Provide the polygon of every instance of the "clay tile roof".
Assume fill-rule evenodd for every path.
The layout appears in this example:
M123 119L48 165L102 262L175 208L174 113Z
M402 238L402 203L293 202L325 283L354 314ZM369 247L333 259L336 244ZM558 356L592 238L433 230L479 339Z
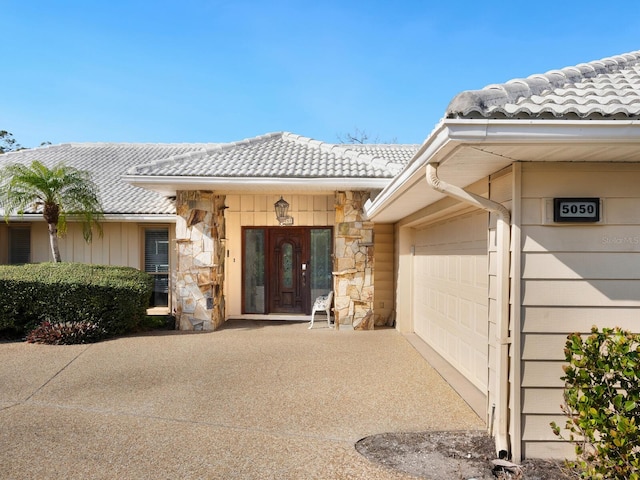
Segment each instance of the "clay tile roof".
M123 143L70 143L23 150L0 155L0 166L9 163L30 163L35 159L50 167L60 163L91 172L93 181L99 186L101 201L106 214L170 214L175 212L172 202L157 193L132 186L119 178L133 165L149 162L155 159L201 150L212 145L203 143L199 144L145 144Z
M188 153L134 167L127 172L130 175L149 176L189 176L232 177L318 178L347 178L356 177L379 178L391 178L401 170L418 149L418 145L361 146L342 144L330 144L286 132L276 132L232 143L220 144L206 150Z
M391 178L403 168L417 151L420 145L335 145L288 133L273 133L231 143L138 144L130 143L73 143L49 146L12 152L0 156L0 167L7 163L29 163L37 159L49 167L61 163L90 172L100 191L100 197L106 214L173 214L175 210L172 202L158 193L131 185L121 178L127 173L137 175L182 176L313 178L336 178L340 177Z
M531 76L524 79L514 79L502 84L490 85L480 90L464 91L454 97L447 108L446 118L471 118L574 119L634 119L640 117L640 50L625 54Z

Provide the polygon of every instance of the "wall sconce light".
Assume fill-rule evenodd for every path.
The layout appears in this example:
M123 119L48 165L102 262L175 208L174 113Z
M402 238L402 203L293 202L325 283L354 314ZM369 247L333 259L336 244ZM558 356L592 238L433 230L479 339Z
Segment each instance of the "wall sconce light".
M293 225L293 217L287 215L289 206L289 203L284 200L282 195L280 199L274 205L277 220L281 226L289 225Z

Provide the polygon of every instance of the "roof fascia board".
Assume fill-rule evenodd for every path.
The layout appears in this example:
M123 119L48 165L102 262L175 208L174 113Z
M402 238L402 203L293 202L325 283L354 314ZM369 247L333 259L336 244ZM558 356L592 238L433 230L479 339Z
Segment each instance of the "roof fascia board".
M24 223L38 221L43 221L43 214L29 214L25 213L24 215L17 215L13 214L3 218L4 221L6 217L6 223L12 223L10 222L20 223Z
M147 223L176 223L176 218L175 214L135 214L105 214L100 223L128 222ZM43 214L36 214L12 215L7 217L7 222L21 223L34 222L39 222L44 221ZM73 218L69 218L69 222L73 223Z
M105 214L103 222L126 222L149 223L176 223L176 214Z
M449 131L449 138L463 144L469 144L486 142L510 144L527 143L569 143L577 141L581 143L620 142L640 142L640 121L636 120L520 120L490 120L445 120Z
M339 190L362 190L383 189L389 182L390 178L361 178L357 177L321 178L252 177L235 177L231 178L217 177L152 176L136 175L124 175L123 180L133 185L155 191L168 196L174 195L179 190L213 190L240 191L245 192L258 191L262 192L267 189L271 189L275 192L298 190L302 192L306 191L315 192L333 192Z
M446 157L446 152L454 150L456 146L455 142L451 141L448 128L445 124L445 121L441 121L436 127L401 173L394 178L373 200L367 200L364 208L366 216L373 220L379 213L393 205L394 201L398 198L406 191L423 179L424 175L423 169L429 159L437 157L437 158Z
M640 142L640 120L547 120L471 119L444 119L437 126L404 170L390 182L388 186L372 201L365 203L365 214L372 220L383 211L388 209L406 191L423 179L425 173L423 169L427 163L445 164L450 155L462 146L489 142L493 144L570 143L618 143Z

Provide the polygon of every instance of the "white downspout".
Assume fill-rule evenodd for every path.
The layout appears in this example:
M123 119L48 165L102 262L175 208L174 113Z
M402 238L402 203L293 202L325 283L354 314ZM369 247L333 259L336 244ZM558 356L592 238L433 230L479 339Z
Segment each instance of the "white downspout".
M508 428L509 356L509 345L511 341L509 334L509 274L510 252L510 224L511 216L509 210L499 203L466 191L461 188L447 183L439 179L437 175L438 163L429 163L426 167L426 178L430 187L447 195L485 210L496 213L498 217L496 236L497 260L497 285L496 302L499 308L496 315L497 339L499 349L497 367L497 377L496 408L497 412L496 449L499 458L506 458L510 452Z

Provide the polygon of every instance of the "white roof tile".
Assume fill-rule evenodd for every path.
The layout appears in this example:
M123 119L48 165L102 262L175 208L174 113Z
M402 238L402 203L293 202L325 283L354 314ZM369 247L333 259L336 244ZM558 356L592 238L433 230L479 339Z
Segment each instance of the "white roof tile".
M515 79L500 85L490 85L481 90L472 90L459 93L449 104L446 114L447 118L570 118L597 119L627 119L640 117L640 50L630 53L531 76L525 79Z
M136 176L193 176L254 178L259 177L290 178L302 178L317 177L322 178L341 177L391 178L400 171L417 150L418 145L391 145L362 147L358 145L330 144L285 132L278 132L227 144L217 145L204 151L194 152L131 168L127 173Z
M126 173L144 176L214 176L218 177L337 178L342 177L391 178L403 168L417 151L420 145L344 145L328 144L290 133L275 133L231 143L140 144L124 143L72 143L11 152L0 156L0 166L7 163L28 163L38 160L50 167L60 162L91 173L93 179L98 185L103 206L106 214L171 214L176 212L172 202L158 193L131 185L121 178Z
M213 144L142 144L120 143L70 143L23 150L0 155L0 166L9 163L19 163L30 164L33 160L37 160L50 167L61 162L66 165L91 172L93 181L99 186L100 196L105 213L110 214L170 214L175 212L172 202L156 193L139 188L126 183L120 178L130 166L174 155L180 155L190 151L201 150Z

